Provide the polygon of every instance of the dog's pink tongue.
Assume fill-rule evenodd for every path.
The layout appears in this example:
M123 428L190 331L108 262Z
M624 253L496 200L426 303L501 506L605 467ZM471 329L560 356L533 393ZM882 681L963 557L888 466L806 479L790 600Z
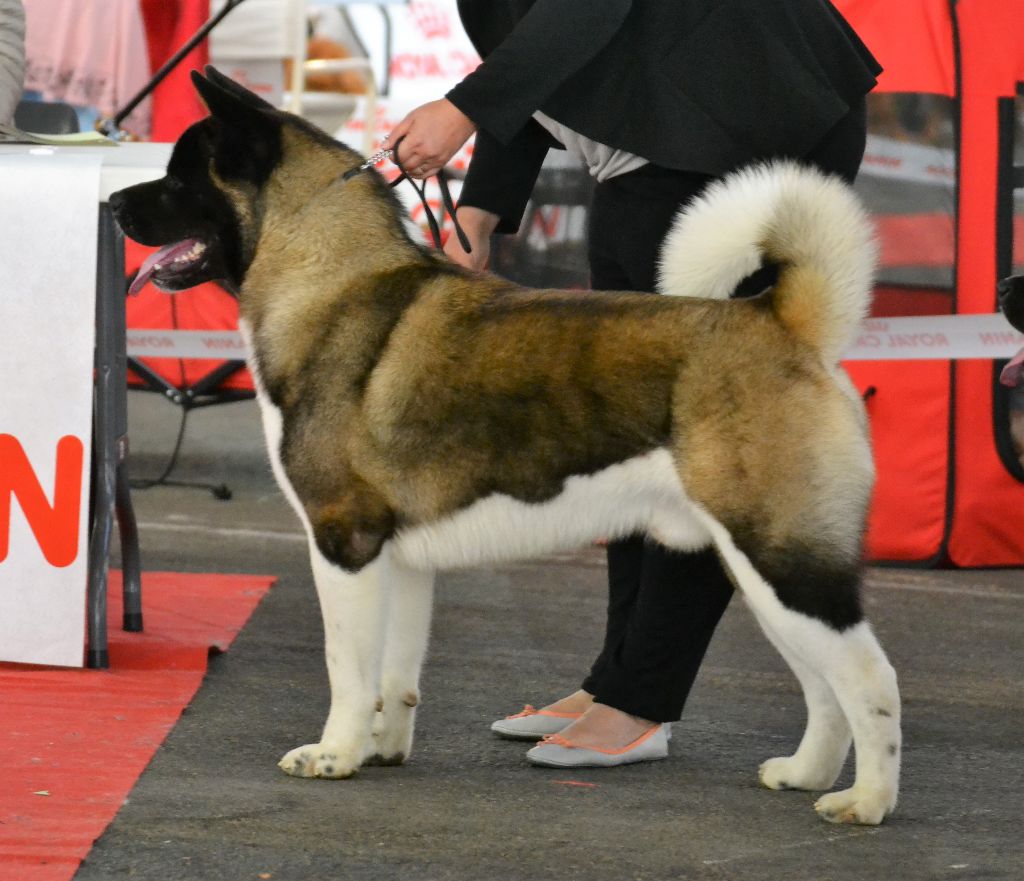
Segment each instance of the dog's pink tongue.
M1000 382L1004 385L1011 387L1015 387L1019 385L1024 374L1024 348L1005 365L1000 375Z
M186 239L186 240L165 246L152 254L144 261L130 287L128 293L133 296L138 294L148 281L158 267L166 264L178 257L190 251L197 243L197 239Z

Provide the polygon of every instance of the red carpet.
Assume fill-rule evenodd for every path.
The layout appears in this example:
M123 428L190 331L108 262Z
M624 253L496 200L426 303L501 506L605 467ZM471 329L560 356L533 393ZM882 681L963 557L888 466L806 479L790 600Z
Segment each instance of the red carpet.
M109 671L77 670L0 664L0 881L67 881L123 803L133 785L202 682L210 651L226 651L274 579L258 576L145 573L143 577L144 633L131 634L121 631L120 573L111 573L109 628L111 667Z

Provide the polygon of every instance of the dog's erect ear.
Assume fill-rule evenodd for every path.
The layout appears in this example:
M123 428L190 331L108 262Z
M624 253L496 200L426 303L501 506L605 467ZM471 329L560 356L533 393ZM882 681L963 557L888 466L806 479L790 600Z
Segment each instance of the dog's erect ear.
M227 179L244 179L259 184L266 180L279 160L281 151L281 115L276 113L272 106L237 84L225 85L232 81L208 67L213 76L209 79L193 70L191 75L194 85L210 112L212 118L219 124L216 128L215 153L217 172Z
M248 105L261 110L275 110L274 106L232 79L219 72L213 65L207 65L204 69L206 79L212 84L232 94Z
M227 78L217 73L217 80L204 78L198 71L192 71L191 75L194 86L208 109L211 115L235 127L246 128L262 124L265 111L274 109L257 96L240 86L237 91L222 84Z

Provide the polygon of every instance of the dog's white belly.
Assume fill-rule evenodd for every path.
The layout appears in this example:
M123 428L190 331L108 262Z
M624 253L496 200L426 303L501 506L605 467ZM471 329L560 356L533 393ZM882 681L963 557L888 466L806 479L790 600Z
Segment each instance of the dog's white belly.
M693 507L682 487L668 450L661 448L588 475L569 477L557 497L542 503L526 503L504 495L491 495L442 520L401 530L395 538L395 555L412 568L445 569L503 560L527 558L577 547L600 538L616 539L637 532L646 532L664 544L682 550L693 550L707 546L711 540L710 534L693 513Z

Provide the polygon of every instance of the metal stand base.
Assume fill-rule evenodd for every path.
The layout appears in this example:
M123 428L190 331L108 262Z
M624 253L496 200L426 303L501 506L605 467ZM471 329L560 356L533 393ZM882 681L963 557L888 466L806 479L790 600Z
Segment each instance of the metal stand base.
M109 662L109 654L107 650L97 650L89 649L87 653L87 667L91 669L108 669L110 665Z
M141 612L135 612L133 613L125 613L123 617L123 630L129 632L143 632L143 617Z

